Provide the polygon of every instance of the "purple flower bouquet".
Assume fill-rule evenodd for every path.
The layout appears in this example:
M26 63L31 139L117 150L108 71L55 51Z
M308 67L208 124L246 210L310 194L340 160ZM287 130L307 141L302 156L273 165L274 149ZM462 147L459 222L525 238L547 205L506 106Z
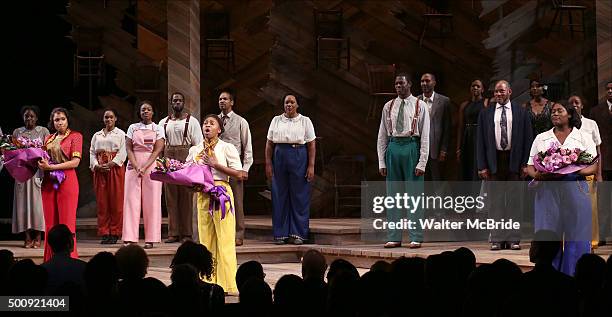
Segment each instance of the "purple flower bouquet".
M187 164L176 160L163 157L156 160L156 166L154 171L149 175L152 180L170 184L193 187L195 186L202 187L202 193L210 193L211 201L209 205L209 212L212 216L214 210L221 210L222 214L221 219L225 218L226 212L225 203L229 201L231 203L230 197L223 186L215 186L211 168L207 165L191 164ZM230 204L230 212L234 210Z
M38 170L38 161L42 159L51 160L46 151L42 149L43 143L41 139L30 139L26 137L20 137L16 138L6 135L1 137L0 146L4 151L5 165L9 173L16 181L21 183L25 182L34 176ZM65 178L65 174L62 170L50 171L51 180L52 179L54 188L57 190ZM50 161L51 165L54 163Z

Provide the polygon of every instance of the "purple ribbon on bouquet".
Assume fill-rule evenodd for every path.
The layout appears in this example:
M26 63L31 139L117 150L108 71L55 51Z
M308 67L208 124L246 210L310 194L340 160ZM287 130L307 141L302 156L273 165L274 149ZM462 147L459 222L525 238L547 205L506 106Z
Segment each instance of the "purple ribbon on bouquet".
M54 170L49 173L51 181L53 182L53 188L57 191L61 183L65 180L66 176L63 170ZM49 164L52 165L58 164L51 159L49 159Z
M209 213L212 217L214 210L221 209L221 221L225 218L227 212L226 209L226 203L229 202L230 204L230 208L229 212L233 212L233 208L230 197L225 187L221 186L213 186L209 191L210 196Z

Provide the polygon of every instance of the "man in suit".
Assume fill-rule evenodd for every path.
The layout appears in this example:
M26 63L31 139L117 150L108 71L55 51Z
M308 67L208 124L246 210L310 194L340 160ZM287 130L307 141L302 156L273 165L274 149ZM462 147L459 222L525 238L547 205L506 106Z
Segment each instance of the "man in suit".
M598 185L598 211L599 233L599 246L606 245L606 238L611 234L612 220L612 197L611 199L612 185L612 80L606 84L606 100L601 103L592 109L590 115L593 120L595 120L599 128L602 142L600 146L601 155L600 160L600 165L601 173L597 173L603 176L597 179Z
M498 221L502 219L507 220L520 221L520 198L515 194L520 192L520 178L524 176L527 163L533 139L531 124L527 111L517 103L513 103L509 100L512 93L510 85L507 81L501 80L496 83L494 93L495 105L484 110L479 114L477 137L477 164L479 177L484 180L494 181L488 184L488 195L490 202L489 217ZM491 250L498 250L504 248L515 250L520 250L520 230L492 230L490 234Z
M426 170L425 180L430 181L437 181L442 180L442 173L441 166L446 159L451 130L451 118L450 99L443 95L433 92L436 85L436 76L430 73L424 73L421 78L421 82L422 94L417 97L426 104L430 115L429 150L429 158Z

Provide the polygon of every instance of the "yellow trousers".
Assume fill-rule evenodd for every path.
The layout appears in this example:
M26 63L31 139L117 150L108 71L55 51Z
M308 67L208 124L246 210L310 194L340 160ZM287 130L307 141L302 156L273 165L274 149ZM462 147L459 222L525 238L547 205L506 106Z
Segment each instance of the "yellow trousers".
M210 195L205 193L197 193L198 227L200 243L204 245L212 254L214 263L214 270L210 282L220 285L228 293L237 293L238 291L235 279L237 268L237 263L235 247L235 216L233 212L230 212L230 203L226 202L226 213L225 218L221 221L221 210L214 210L212 217L209 213ZM231 188L227 182L215 180L215 186L224 186L230 197L233 205L233 195Z
M591 245L592 249L598 248L599 236L598 213L597 192L595 176L591 175L586 177L587 182L589 186L589 189L592 206L592 238Z

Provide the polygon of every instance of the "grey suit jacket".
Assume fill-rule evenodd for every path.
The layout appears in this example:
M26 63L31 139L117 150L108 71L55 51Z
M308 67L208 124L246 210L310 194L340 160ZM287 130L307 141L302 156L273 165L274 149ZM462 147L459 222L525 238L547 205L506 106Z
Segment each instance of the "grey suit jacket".
M432 159L437 159L440 151L449 152L447 151L450 139L451 127L451 114L450 99L439 93L435 92L434 97L431 114L429 112L430 120L429 157ZM416 97L421 100L425 100L422 94Z

